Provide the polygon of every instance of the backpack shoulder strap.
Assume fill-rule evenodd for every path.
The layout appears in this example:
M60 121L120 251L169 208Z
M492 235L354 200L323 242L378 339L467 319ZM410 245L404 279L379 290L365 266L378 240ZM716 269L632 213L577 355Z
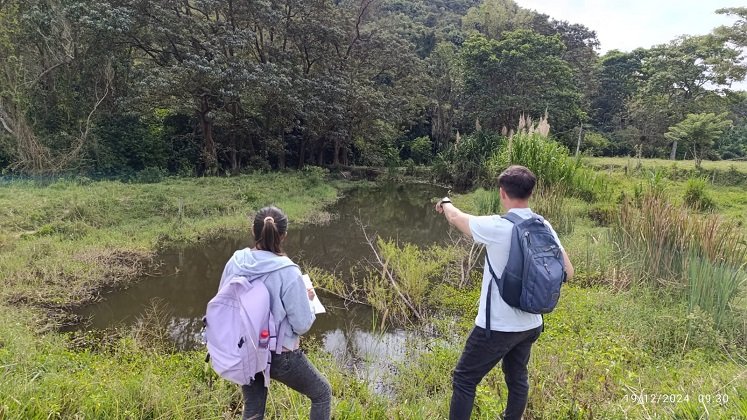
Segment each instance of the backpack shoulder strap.
M517 214L512 212L507 212L507 213L501 216L503 218L507 220L508 220L515 225L517 225L526 220Z
M491 278L486 295L486 316L485 325L486 335L489 339L491 335L491 325L490 318L492 294L492 283L495 282L497 287L499 280L494 271L490 262L487 249L485 251L486 262L488 266Z

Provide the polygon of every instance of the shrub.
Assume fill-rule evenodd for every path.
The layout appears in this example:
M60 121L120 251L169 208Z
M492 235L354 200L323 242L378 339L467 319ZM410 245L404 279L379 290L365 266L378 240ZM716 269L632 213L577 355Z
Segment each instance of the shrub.
M699 211L708 211L715 208L715 201L707 194L706 189L707 183L705 179L701 178L690 178L687 182L683 199L685 204L689 207Z
M472 135L463 137L448 149L437 156L434 165L434 170L436 177L439 181L451 183L458 188L467 188L477 185L488 185L491 180L487 170L487 162L500 148L502 144L501 138L498 134L484 130L481 130Z
M323 184L325 180L329 174L329 170L327 169L316 166L305 166L302 172L304 175L304 182L310 187L316 187Z
M164 169L156 167L149 167L137 173L134 180L138 183L150 184L154 183L158 183L162 181L167 175L168 177L168 172Z
M136 115L112 115L104 118L96 126L92 132L96 139L85 150L86 156L92 163L91 169L94 174L111 176L141 171L150 167L166 167L170 156L168 143L158 134L162 127L160 121L149 121Z
M375 252L377 263L369 272L364 282L363 290L368 303L382 313L385 322L388 317L401 322L412 319L413 315L421 321L426 312L432 309L427 306L432 288L431 281L439 277L443 278L447 266L455 262L460 254L454 250L446 247L434 246L430 248L422 249L412 244L405 244L401 246L396 242L378 238L372 248Z
M585 132L582 143L582 148L585 154L592 156L597 156L603 154L605 150L609 149L610 145L610 141L606 137L600 133L594 132Z
M433 157L432 148L432 142L428 136L422 136L414 139L410 145L410 156L413 161L418 164L427 164L431 162Z

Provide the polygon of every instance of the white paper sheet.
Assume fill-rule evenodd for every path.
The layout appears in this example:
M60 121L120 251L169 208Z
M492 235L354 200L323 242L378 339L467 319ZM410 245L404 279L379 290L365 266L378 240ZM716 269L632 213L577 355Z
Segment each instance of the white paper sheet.
M309 301L310 308L313 313L317 314L322 313L326 313L326 310L320 301L315 291L314 290L314 295L315 295L313 299ZM304 274L302 277L306 288L309 289L313 289L313 285L308 274Z

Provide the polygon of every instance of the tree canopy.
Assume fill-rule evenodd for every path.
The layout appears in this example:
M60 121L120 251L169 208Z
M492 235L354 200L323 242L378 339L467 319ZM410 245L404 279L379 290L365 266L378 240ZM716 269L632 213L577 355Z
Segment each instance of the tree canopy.
M745 7L718 10L736 21L706 35L681 37L661 45L629 52L611 51L601 56L594 28L563 21L521 7L511 0L337 0L333 1L271 0L193 0L177 2L162 0L0 0L0 168L5 173L37 174L71 172L117 177L154 167L176 174L213 174L306 165L386 165L409 159L424 162L479 126L497 131L514 126L522 114L535 119L547 113L555 138L572 145L579 125L595 133L595 153L626 154L640 146L648 155L681 157L691 149L678 150L676 137L664 134L691 114L725 114L735 125L718 138L710 156L716 158L722 150L731 158L743 156L746 119L743 93L733 91L734 83L745 79Z
M732 121L726 118L726 113L718 115L711 113L704 113L700 114L689 114L684 120L673 126L665 133L665 137L675 142L681 142L691 150L697 166L700 166L704 154L711 148L715 141L723 134L726 129L732 125Z

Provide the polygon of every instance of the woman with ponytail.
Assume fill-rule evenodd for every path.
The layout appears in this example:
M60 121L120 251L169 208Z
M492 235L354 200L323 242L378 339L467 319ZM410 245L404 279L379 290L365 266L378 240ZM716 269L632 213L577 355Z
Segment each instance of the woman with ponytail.
M278 334L277 345L282 347L282 354L272 353L270 377L307 396L311 401L310 420L325 420L330 418L331 410L331 388L328 382L310 362L299 347L300 336L309 330L315 318L308 301L313 298L313 292L306 290L299 267L286 256L282 247L283 242L287 235L288 221L287 216L277 207L265 207L256 214L253 224L254 248L236 251L225 267L221 281L221 287L234 276L243 276L251 279L260 277L265 278L264 283L270 294L270 310L277 323ZM244 401L243 419L263 419L268 389L265 385L263 373L259 373L251 384L242 386Z

